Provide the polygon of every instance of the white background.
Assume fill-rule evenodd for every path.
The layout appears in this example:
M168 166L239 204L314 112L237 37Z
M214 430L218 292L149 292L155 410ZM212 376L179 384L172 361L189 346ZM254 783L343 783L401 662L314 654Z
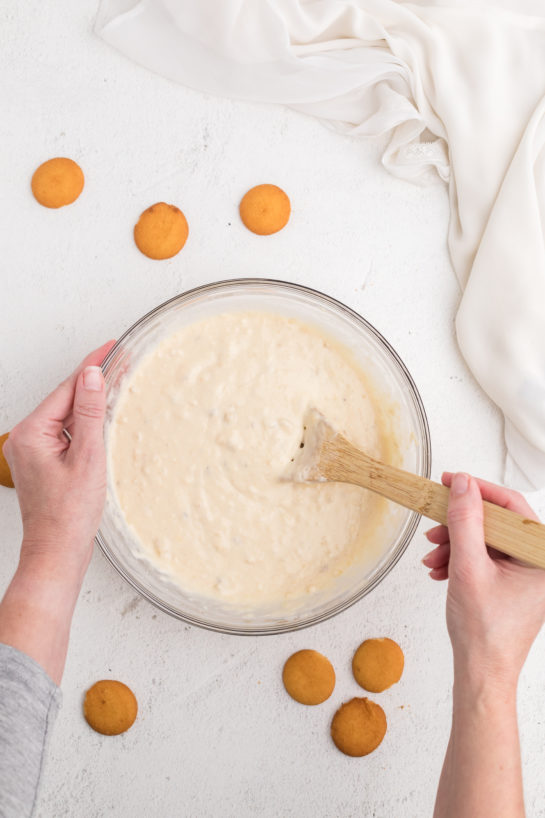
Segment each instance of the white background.
M341 137L317 122L279 107L244 104L210 97L179 87L128 62L92 34L96 0L36 2L0 2L0 224L2 271L0 306L0 431L9 430L91 349L118 335L150 308L183 290L220 278L258 276L288 279L322 289L356 309L384 334L407 364L421 392L431 427L435 479L443 469L463 469L498 482L504 453L499 413L478 389L457 351L452 322L460 295L446 251L447 197L444 187L419 188L391 178L380 166L380 144ZM93 558L76 612L63 688L64 700L50 746L36 815L40 818L150 817L235 818L254 816L417 818L430 815L449 728L451 685L450 647L444 622L445 586L431 582L419 561L429 548L421 532L431 524L424 521L404 558L376 591L339 617L309 630L277 637L237 638L209 633L172 620L135 595L98 552ZM351 653L364 638L382 634L398 640L406 653L406 669L401 683L376 698L386 711L389 728L382 746L369 758L351 759L340 754L329 740L329 722L339 703L362 693L350 674ZM519 704L528 816L545 816L543 694L541 681L545 644L542 638L534 646L519 686ZM83 692L99 678L123 680L137 693L139 720L127 734L111 739L92 732L81 715ZM162 199L183 209L191 229L185 249L174 259L155 263L136 251L131 232L141 210ZM288 698L281 685L281 666L291 652L308 646L328 654L337 671L337 686L329 702L307 709ZM53 212L37 205L30 192L30 178L37 164L57 154L74 158L87 177L84 192L75 205ZM255 237L239 223L237 204L247 188L262 182L277 183L289 193L293 209L289 226L274 237ZM1 544L0 581L4 589L16 565L21 531L15 492L0 487ZM544 493L529 497L537 511L545 511Z

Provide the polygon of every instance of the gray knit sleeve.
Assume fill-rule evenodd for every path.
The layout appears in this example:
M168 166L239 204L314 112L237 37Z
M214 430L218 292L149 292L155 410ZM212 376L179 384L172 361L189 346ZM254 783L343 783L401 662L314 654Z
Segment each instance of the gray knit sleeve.
M25 818L33 814L47 739L60 705L61 697L60 689L53 682L42 667L27 655L7 645L0 643L0 818Z

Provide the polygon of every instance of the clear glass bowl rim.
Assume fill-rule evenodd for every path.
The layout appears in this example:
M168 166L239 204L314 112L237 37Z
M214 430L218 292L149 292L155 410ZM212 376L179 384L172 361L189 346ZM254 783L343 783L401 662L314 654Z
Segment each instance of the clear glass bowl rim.
M357 312L331 296L307 286L278 279L249 277L220 280L198 286L178 294L158 305L133 323L118 339L102 363L102 371L106 377L120 347L143 326L170 308L173 304L191 300L207 293L233 289L257 289L267 287L305 295L346 315L364 328L393 361L406 382L418 423L422 449L422 476L429 478L431 473L431 440L428 420L420 394L410 373L400 356L378 330ZM242 625L230 627L188 615L166 604L132 577L110 550L99 528L95 540L108 560L122 577L142 596L163 612L185 623L220 633L243 636L273 635L301 630L332 618L353 605L373 590L397 564L409 545L420 521L421 515L416 512L411 512L404 534L390 558L370 583L345 600L329 609L300 622L246 627Z

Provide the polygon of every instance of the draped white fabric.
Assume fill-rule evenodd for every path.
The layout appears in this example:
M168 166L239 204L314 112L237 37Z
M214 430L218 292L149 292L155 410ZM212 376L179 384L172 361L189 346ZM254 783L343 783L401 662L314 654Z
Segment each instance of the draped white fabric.
M449 183L451 214L448 239L454 269L464 290L456 321L459 346L477 380L504 413L509 480L521 486L545 486L545 4L539 0L472 0L403 3L390 0L102 0L95 29L103 39L135 61L168 78L203 91L246 100L282 103L325 120L343 132L366 135L389 134L382 162L391 173L416 182L440 178Z

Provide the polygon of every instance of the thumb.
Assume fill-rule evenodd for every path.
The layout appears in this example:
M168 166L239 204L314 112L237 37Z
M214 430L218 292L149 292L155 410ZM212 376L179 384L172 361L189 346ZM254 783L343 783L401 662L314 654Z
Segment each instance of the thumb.
M484 539L483 518L483 504L481 494L477 482L467 474L458 473L453 476L450 489L447 515L450 545L449 573L476 571L486 563L488 556Z
M71 457L78 457L82 451L88 454L103 447L103 430L106 400L104 379L101 368L97 366L87 366L79 375L76 382L72 414L73 420L71 428L72 439L70 444L69 451Z

